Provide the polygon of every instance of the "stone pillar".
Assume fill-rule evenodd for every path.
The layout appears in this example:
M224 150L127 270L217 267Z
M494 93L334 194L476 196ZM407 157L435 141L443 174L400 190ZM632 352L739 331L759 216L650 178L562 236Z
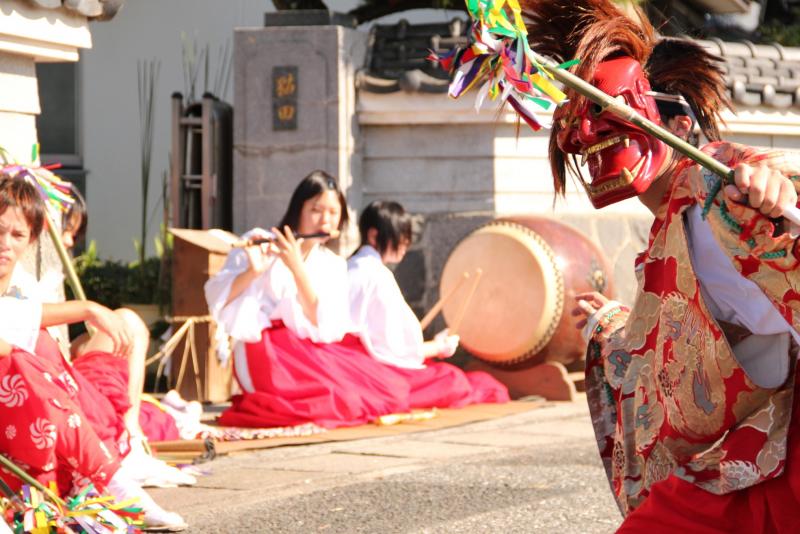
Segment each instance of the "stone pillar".
M341 26L289 26L236 29L234 41L235 118L234 135L234 230L240 233L255 226L269 227L278 223L286 208L291 194L298 182L312 170L321 169L335 175L347 195L350 206L359 206L361 201L362 156L359 141L358 122L355 117L355 72L364 65L368 34ZM346 250L354 239L345 234L340 247Z

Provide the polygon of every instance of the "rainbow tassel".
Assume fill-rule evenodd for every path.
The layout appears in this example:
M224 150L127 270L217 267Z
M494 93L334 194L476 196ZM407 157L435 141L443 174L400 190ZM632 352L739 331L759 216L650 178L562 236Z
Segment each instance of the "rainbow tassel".
M546 110L565 101L566 96L552 81L552 76L537 63L527 41L527 34L518 0L466 0L466 5L472 21L469 37L469 46L465 49L455 49L440 55L432 53L429 59L436 61L451 74L451 81L448 93L450 97L457 98L474 87L480 86L475 106L478 111L487 97L491 100L509 104L532 129L537 130L543 127L549 127L550 123L537 115L537 111ZM558 66L567 69L578 62L574 60Z
M55 220L60 220L61 215L67 211L76 202L72 194L72 184L58 177L49 168L28 166L14 163L0 167L0 174L14 178L25 179L35 186L51 214Z
M112 497L100 496L91 484L77 495L65 501L53 502L35 487L24 485L18 496L0 499L1 522L3 521L14 533L49 534L55 533L120 534L127 534L139 532L139 528L143 523L143 511L129 502L115 503Z

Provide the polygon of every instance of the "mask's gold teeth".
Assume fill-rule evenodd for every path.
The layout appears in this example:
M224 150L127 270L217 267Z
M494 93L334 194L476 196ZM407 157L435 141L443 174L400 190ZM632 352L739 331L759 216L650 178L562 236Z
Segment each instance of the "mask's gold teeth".
M647 157L643 155L631 170L631 171L634 176L638 175L641 169L642 168L646 158Z
M624 146L625 148L629 148L630 146L630 139L627 137L625 137L623 141Z
M634 174L631 173L627 168L623 167L620 173L620 179L626 183L627 184L629 184L633 182L634 178Z
M595 144L589 147L584 151L586 155L591 155L601 151L609 147L621 142L627 142L626 146L630 145L629 144L628 136L620 135L605 140Z

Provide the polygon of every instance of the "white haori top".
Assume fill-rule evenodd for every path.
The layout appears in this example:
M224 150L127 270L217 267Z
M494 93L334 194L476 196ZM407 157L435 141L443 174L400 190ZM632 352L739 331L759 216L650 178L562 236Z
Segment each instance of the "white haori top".
M746 328L752 335L732 348L739 363L750 378L760 387L777 387L786 380L789 368L788 353L790 335L800 344L800 336L782 316L758 286L738 272L713 236L708 222L703 219L701 207L697 205L689 209L686 222L690 256L706 305L714 318Z
M377 250L370 246L364 246L348 260L348 270L350 281L350 308L352 321L362 342L369 352L376 360L403 368L418 369L424 368L423 337L419 321L405 300L393 274L383 263Z
M317 317L317 326L313 325L305 315L298 299L298 291L293 274L284 263L273 256L269 268L260 275L238 296L226 305L232 285L237 276L249 269L249 261L244 249L233 249L228 255L222 270L206 282L204 290L210 313L216 322L236 341L255 342L261 339L262 330L271 326L273 320L280 320L299 337L319 343L339 342L352 329L347 311L348 287L347 270L345 260L323 246L315 246L305 259L305 267L311 284L318 298ZM242 235L244 239L269 233L257 228Z
M0 297L0 339L10 344L29 352L33 352L37 343L42 317L42 300L38 292L38 281L18 263L13 272L9 287L5 294Z

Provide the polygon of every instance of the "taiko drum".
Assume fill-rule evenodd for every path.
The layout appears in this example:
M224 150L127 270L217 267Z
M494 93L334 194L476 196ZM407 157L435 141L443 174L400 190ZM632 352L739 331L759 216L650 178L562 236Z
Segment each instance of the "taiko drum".
M610 266L600 249L584 235L571 227L550 218L535 216L516 216L495 220L478 228L458 243L446 261L440 281L440 295L446 295L458 284L452 297L444 305L443 312L446 323L457 328L463 347L473 355L486 362L501 367L525 367L546 361L555 361L568 364L584 358L585 345L571 315L576 294L596 290L610 297L613 293ZM464 272L470 273L470 278L462 281ZM475 274L479 268L482 272L478 278ZM470 287L477 278L477 286Z

